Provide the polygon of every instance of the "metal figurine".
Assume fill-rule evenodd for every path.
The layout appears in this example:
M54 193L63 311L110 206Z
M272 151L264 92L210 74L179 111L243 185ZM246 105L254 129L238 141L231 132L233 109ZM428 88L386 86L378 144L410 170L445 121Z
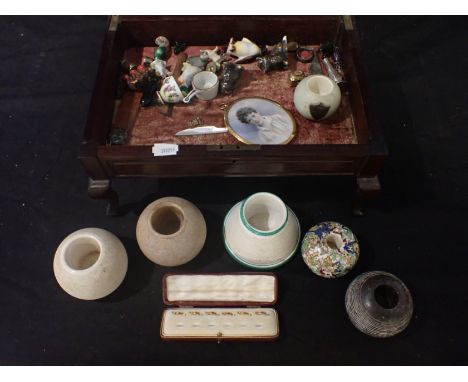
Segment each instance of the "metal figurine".
M292 52L296 51L299 47L297 42L288 42L287 40L287 36L284 36L281 42L278 43L272 47L271 53L274 54L281 54L285 52Z
M241 65L236 65L232 63L223 63L222 68L220 86L220 92L223 94L231 94L234 90L235 85L241 75L243 69Z
M283 69L288 67L288 62L287 57L288 47L287 38L285 35L282 39L282 41L274 46L270 54L265 56L256 58L257 62L257 66L265 73L269 72L270 70L277 69Z
M288 63L287 59L285 59L283 55L269 55L265 56L256 58L257 62L257 66L265 73L275 69L283 69L288 67Z

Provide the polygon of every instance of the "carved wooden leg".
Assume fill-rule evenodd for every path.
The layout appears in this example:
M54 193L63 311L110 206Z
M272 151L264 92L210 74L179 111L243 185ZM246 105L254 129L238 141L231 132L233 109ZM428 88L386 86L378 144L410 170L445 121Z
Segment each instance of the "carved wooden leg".
M357 188L353 197L352 202L352 209L353 215L358 216L364 216L364 211L362 207L363 203L364 202L376 196L380 193L381 189L380 183L377 177L365 178L357 177Z
M106 210L106 214L109 216L117 216L119 211L119 203L118 194L111 188L110 184L110 180L94 180L90 178L88 185L88 195L93 199L108 199L108 204Z

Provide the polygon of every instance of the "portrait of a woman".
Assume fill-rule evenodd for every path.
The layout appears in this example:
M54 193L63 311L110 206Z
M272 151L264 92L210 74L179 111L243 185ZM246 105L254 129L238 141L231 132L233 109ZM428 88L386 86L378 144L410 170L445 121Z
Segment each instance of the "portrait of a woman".
M229 126L234 130L235 134L239 138L247 143L260 144L283 144L289 142L294 133L294 122L289 114L277 104L272 101L265 99L258 98L249 100L242 100L232 109L228 115Z

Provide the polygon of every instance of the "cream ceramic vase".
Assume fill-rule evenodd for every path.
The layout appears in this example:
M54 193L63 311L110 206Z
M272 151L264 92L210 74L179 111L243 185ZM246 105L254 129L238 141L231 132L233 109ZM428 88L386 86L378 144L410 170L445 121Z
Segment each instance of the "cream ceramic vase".
M65 238L56 250L53 265L54 274L60 286L69 294L77 298L85 300L95 300L106 296L113 292L123 281L127 271L128 261L126 250L120 240L113 234L105 230L97 228L86 228L74 232Z
M184 199L177 197L166 197L157 200L147 206L141 214L138 220L136 231L137 240L141 250L150 260L157 264L170 267L182 265L190 261L201 251L206 239L206 224L203 216L199 209L192 203Z
M341 93L340 89L336 83L326 76L322 75L314 75L304 78L297 86L294 93L294 104L298 112L304 117L311 120L322 120L328 118L337 111L341 101Z
M298 246L300 238L300 226L297 218L294 213L280 198L273 194L261 191L234 205L225 217L223 231L225 247L230 255L236 260L242 264L255 269L272 269L282 265L292 258Z

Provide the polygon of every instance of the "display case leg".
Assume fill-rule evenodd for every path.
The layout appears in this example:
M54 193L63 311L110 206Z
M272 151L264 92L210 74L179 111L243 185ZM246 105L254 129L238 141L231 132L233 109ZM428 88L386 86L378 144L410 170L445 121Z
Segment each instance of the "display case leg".
M378 195L381 191L381 186L378 177L365 178L357 177L357 188L353 196L352 203L352 209L353 215L358 216L364 216L364 210L363 206L366 201Z
M119 200L118 195L111 187L109 179L103 180L94 180L90 178L88 185L88 195L93 199L107 199L108 203L106 209L106 214L109 216L117 216L119 212Z

